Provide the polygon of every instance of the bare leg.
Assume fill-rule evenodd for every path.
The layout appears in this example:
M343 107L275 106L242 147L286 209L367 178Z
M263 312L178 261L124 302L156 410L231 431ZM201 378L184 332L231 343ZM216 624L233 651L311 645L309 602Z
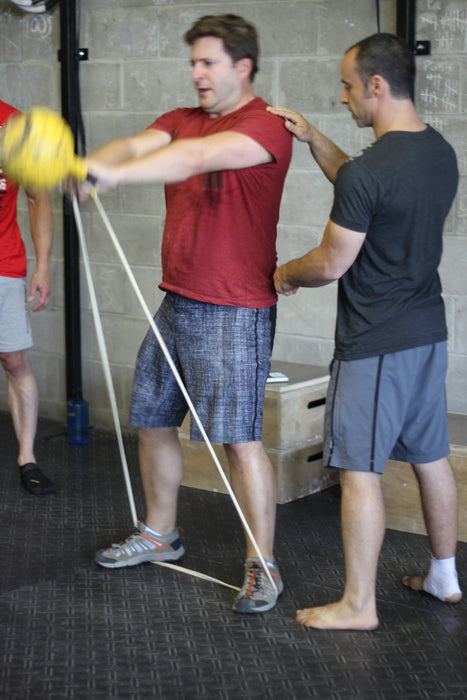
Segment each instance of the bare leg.
M276 512L276 486L275 477L271 463L264 449L262 442L253 442L224 445L229 462L232 488L260 550L263 557L270 562L275 561L273 552ZM247 558L257 556L256 550L247 536L246 553Z
M38 393L36 381L30 364L26 350L0 354L0 361L5 371L7 380L7 397L16 437L19 445L18 464L21 466L28 463L35 463L34 443L37 427L38 405Z
M359 472L341 470L342 504L341 509L342 529L346 574L345 590L341 600L322 607L305 609L297 612L297 621L307 626L324 629L339 629L368 630L375 629L379 624L376 607L376 577L378 561L385 531L385 511L379 475L375 473Z
M455 557L457 544L458 522L458 504L457 487L454 474L447 457L431 463L412 465L419 484L425 523L427 531L432 554L438 560L443 560ZM415 590L424 590L425 575L420 576L407 576L403 578L403 584ZM458 602L462 597L462 593L456 592L443 598L445 602Z
M138 443L140 468L146 502L147 512L145 524L150 528L162 535L166 535L176 527L176 521L178 493L184 470L183 455L176 428L138 428L139 445Z

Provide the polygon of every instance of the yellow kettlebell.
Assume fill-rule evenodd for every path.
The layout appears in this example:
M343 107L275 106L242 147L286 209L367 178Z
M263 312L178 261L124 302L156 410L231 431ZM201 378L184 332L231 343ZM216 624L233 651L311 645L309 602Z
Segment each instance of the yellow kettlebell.
M15 116L9 119L0 132L0 162L7 177L19 185L37 190L49 190L55 188L69 176L81 181L86 179L87 169L85 162L74 153L74 141L71 129L63 118L48 108L36 106L32 108L26 113Z

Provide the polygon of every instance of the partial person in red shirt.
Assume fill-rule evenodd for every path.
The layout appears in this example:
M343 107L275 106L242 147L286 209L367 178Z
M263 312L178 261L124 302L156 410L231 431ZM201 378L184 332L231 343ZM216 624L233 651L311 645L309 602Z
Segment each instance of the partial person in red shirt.
M267 104L253 93L252 81L258 68L258 45L255 27L236 15L203 16L184 36L191 49L192 78L200 100L197 108L178 109L160 117L142 133L110 143L88 157L89 173L97 178L97 191L129 183L165 183L167 211L162 248L162 288L166 294L155 320L177 366L210 441L224 444L229 463L232 487L276 586L272 585L258 558L255 547L247 536L244 584L233 606L237 613L262 613L274 607L284 587L273 554L276 506L276 488L274 471L262 443L262 409L274 338L277 298L272 279L276 263L276 237L282 191L291 156L291 137L282 127L281 120L266 111ZM177 430L187 412L186 402L150 329L139 352L132 396L131 422L138 427L140 465L147 506L146 520L124 542L97 553L96 562L111 569L155 560L176 561L184 552L176 526L178 492L185 468ZM202 440L197 424L191 421L191 439Z
M31 309L35 312L47 308L51 293L49 265L53 238L53 222L50 198L46 192L37 193L27 190L30 230L36 257L36 268L31 277L28 294L26 290L27 261L25 249L17 219L17 207L18 187L4 175L0 163L0 362L6 374L8 402L19 447L18 460L21 482L26 490L36 496L55 492L55 485L37 465L34 450L38 412L38 389L28 357L27 349L33 345L27 303L32 303L38 294L38 301ZM0 100L0 129L10 117L20 114L18 110Z

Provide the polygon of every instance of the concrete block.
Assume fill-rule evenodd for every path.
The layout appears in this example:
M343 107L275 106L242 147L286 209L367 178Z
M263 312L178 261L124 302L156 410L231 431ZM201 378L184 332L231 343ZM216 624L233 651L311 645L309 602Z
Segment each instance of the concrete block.
M156 61L128 61L123 67L124 109L132 109L136 103L142 111L153 111L154 117L151 121L161 114L179 107L193 107L198 105L198 98L191 79L191 72L189 64L189 54L187 49L185 59L160 59Z
M145 129L154 121L154 111L150 109L150 113L144 112L140 114L136 113L133 105L133 109L123 112L113 112L109 115L108 113L96 112L84 116L87 134L88 148L90 152L107 143L115 139L128 137ZM101 196L104 205L116 197L119 192L113 191ZM92 202L88 202L84 205L90 210L95 207ZM136 187L132 186L131 190L135 192L140 189L145 189L140 186Z
M339 60L322 58L295 58L291 60L280 59L280 104L288 106L298 112L328 113L332 114L339 111L340 77Z
M457 154L459 172L461 176L467 176L467 133L465 127L465 119L458 116L446 118L441 122L439 129L443 135L453 147ZM461 181L461 197L465 189L465 183ZM436 128L435 123L430 118L429 123ZM442 114L440 118L442 119Z
M135 359L140 345L147 330L148 324L144 318L139 319L131 317L118 316L118 323L114 314L102 314L101 319L109 360L112 363L128 365L129 358ZM100 355L95 332L93 319L91 313L85 311L82 315L82 352L83 360L100 361Z
M313 337L332 337L334 332L337 304L337 283L320 288L308 289L303 287L293 297L280 297L278 307L278 328L281 332L291 335L309 335Z
M443 60L437 56L425 58L417 64L417 90L421 108L432 110L439 114L452 113L458 112L460 108L460 82L459 63L455 60Z
M30 313L31 327L35 350L47 354L55 354L59 356L64 352L65 344L65 321L63 309L50 306L38 313Z
M127 259L131 266L138 265L152 265L156 267L160 265L160 251L162 240L163 218L159 217L138 214L120 213L109 212L108 216ZM92 224L91 235L88 245L93 262L100 262L122 264L99 213L95 210L91 215Z
M372 0L363 0L357 3L344 3L340 0L328 0L319 4L319 22L318 53L328 55L336 55L338 62L345 51L353 44L376 31L376 18L375 5ZM395 24L396 14L394 4L388 3L381 3L381 26L383 31L395 31Z
M15 7L11 4L2 3L0 10L0 62L4 64L8 62L20 62L22 57L23 32L21 18L22 13L20 9ZM3 100L7 100L3 94L4 91L2 85L2 92Z
M465 272L467 261L467 253L466 238L462 237L455 237L451 236L444 239L443 254L439 270L445 294L454 295L465 296Z
M91 262L91 271L99 310L101 314L108 313L122 314L141 318L145 317L142 307L125 270L117 265L95 265ZM157 284L161 277L153 268L134 267L132 271L140 292L150 312L152 317L162 301L163 293L157 288ZM83 278L81 290L81 309L91 311L91 304L87 281Z
M456 340L455 335L455 298L446 296L444 296L445 309L446 315L446 320L448 331L448 353L452 352L452 350L455 345Z
M91 56L93 61L102 60L114 62L131 58L157 58L159 54L159 35L157 17L157 8L146 6L142 12L136 12L134 8L108 7L95 7L89 12L82 12L82 19L84 30L84 34L92 50Z
M165 206L164 189L162 185L153 185L144 185L132 186L130 185L120 188L121 208L122 212L130 214L155 216L160 217L165 215Z
M321 339L311 338L307 336L290 335L283 333L279 330L276 334L274 346L273 358L278 361L283 361L301 363L308 363L308 362L322 366L328 366L333 356L334 348L334 343L332 339Z
M83 394L90 406L90 424L113 429L114 422L109 393L102 364L95 361L86 361L83 365ZM113 365L111 372L113 388L121 426L127 428L129 424L129 411L134 370L133 366Z
M58 13L30 14L19 11L0 17L2 28L8 30L4 37L9 37L6 43L2 36L1 44L5 43L12 52L12 56L15 56L14 44L21 48L21 61L25 63L36 61L57 61L57 56L55 48L59 43L60 25ZM11 56L5 60L13 60Z
M467 217L467 177L461 177L459 181L458 191L454 205L457 204L457 215L460 217ZM466 234L467 232L465 229L462 231L457 228L457 234L462 235L462 233ZM451 228L447 230L452 230L455 234L456 232L455 228ZM465 161L467 154L463 154L463 158ZM453 209L455 212L456 207L453 205Z
M303 173L302 171L289 171L285 184L280 213L280 225L307 226L311 225L324 228L328 220L333 198L333 192L327 180L318 172Z
M466 354L450 354L448 364L448 371L446 384L447 400L448 410L453 413L465 414L465 398L467 395L467 358Z
M314 248L318 246L322 238L323 231L320 227L302 226L288 226L280 224L278 228L277 240L276 244L278 256L278 264L281 264L304 255Z
M455 298L454 306L455 311L453 335L454 339L454 343L453 352L461 354L467 354L467 300L465 297Z
M318 47L318 21L320 5L315 2L290 0L286 3L268 3L266 12L264 3L251 3L245 8L239 8L239 13L255 25L259 35L261 55L268 56L294 56L316 54Z
M2 65L2 100L24 111L34 105L45 105L58 111L60 107L59 81L59 66L49 63L35 63L27 64L10 63Z
M83 108L87 110L118 110L122 109L123 98L122 83L122 71L120 63L99 63L92 60L92 54L89 62L84 62L80 65L81 87L81 96Z
M65 365L64 358L40 351L38 351L33 348L28 353L37 383L39 394L39 404L40 415L42 412L42 401L47 400L52 404L60 405L65 401L66 393L66 384Z
M278 101L277 78L278 74L277 65L277 61L265 58L260 54L259 65L259 69L254 80L254 90L255 94L263 99L269 104L276 105Z
M222 9L217 10L215 5L201 2L194 3L183 3L181 7L159 7L157 17L159 33L160 56L164 58L181 58L188 62L189 54L189 48L183 38L185 33L193 24L198 19L204 15L233 11L232 8L222 10ZM189 73L189 65L185 63L187 72Z
M127 296L126 281L126 276L124 270L116 265L95 264L91 262L91 271L98 307L101 315L108 313L125 313L125 300ZM81 306L82 310L91 310L91 306L90 295L87 281L83 273L82 275L81 298Z
M465 4L464 0L449 0L449 2L423 3L419 11L419 16L418 20L420 31L426 39L431 41L432 45L432 52L435 54L442 53L461 52L465 51Z

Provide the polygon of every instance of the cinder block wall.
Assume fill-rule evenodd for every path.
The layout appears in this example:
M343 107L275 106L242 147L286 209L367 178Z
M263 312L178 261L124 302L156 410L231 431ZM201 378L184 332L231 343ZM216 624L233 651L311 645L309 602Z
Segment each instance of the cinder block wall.
M183 33L200 15L224 12L243 14L259 29L261 50L260 71L255 82L256 92L270 102L299 110L350 154L372 141L372 131L357 129L346 109L339 104L340 84L339 62L346 47L376 30L376 2L372 0L289 0L256 0L206 3L186 0L80 0L80 46L89 49L89 61L81 63L80 80L88 149L145 128L157 115L174 107L197 104L191 84L188 51L182 40ZM441 3L419 0L417 12L417 39L432 41L432 56L418 58L417 105L422 116L445 135L457 151L461 175L460 190L447 224L442 271L449 326L450 369L448 379L449 411L467 414L467 293L465 284L467 229L467 54L465 39L466 12L464 0ZM34 15L23 12L7 0L0 0L0 98L22 109L36 103L60 110L59 21L58 6L51 14ZM92 201L81 207L100 310L122 423L126 427L134 360L148 325ZM163 188L135 186L122 188L101 197L149 307L154 311L160 300L160 245L164 215ZM278 237L279 261L302 255L319 242L331 206L332 189L313 162L306 146L295 142L293 161L285 186ZM61 196L53 194L56 232L52 264L53 298L47 310L32 316L35 347L30 353L40 388L41 414L64 420L66 399L64 341L63 262ZM332 356L336 295L336 286L300 291L294 298L280 298L274 359L326 366ZM96 426L113 425L85 282L83 277L82 293L83 379L84 395L90 404L91 423ZM396 0L381 3L381 30L395 31ZM27 217L22 197L20 214L32 270L33 253L27 232ZM4 376L0 376L0 407L6 407Z

